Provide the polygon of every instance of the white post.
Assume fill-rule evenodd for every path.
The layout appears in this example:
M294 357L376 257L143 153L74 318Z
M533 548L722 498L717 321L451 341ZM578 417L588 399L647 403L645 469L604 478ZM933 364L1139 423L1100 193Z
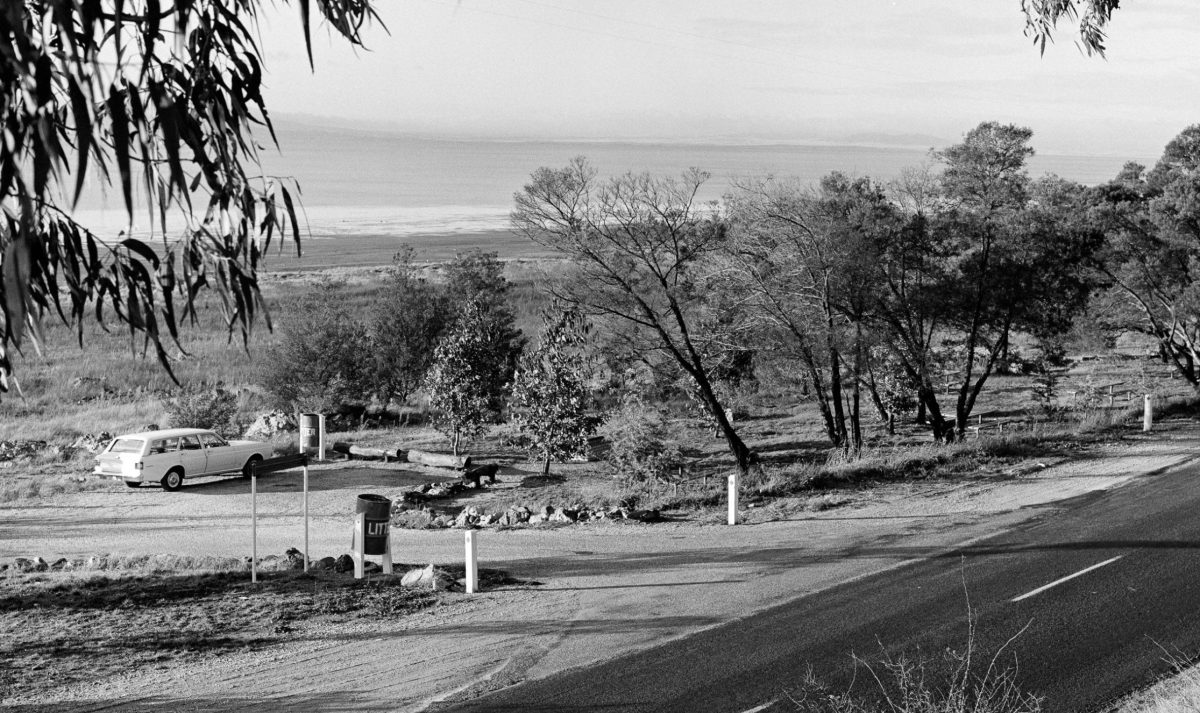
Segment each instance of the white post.
M326 418L324 413L318 414L318 460L323 462L326 458L326 431L325 424Z
M308 495L308 468L306 464L303 468L303 508L304 530L304 571L308 573L309 565L309 521L308 506L309 502Z
M1153 418L1153 413L1152 396L1149 394L1145 394L1144 399L1143 432L1149 432L1152 430Z
M251 562L252 578L252 583L257 583L257 520L256 497L256 484L257 478L256 473L252 470L251 484L252 506L252 558Z
M477 546L476 532L472 530L468 530L464 533L465 537L465 580L466 594L472 594L477 593L478 587Z
M739 482L739 474L735 472L728 476L728 525L734 525L738 524L738 508Z

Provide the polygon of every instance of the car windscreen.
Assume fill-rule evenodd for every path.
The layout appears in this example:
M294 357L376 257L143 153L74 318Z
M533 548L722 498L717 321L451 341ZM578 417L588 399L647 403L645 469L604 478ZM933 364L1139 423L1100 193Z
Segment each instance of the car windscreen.
M145 443L142 439L120 438L113 443L109 450L110 453L141 453Z

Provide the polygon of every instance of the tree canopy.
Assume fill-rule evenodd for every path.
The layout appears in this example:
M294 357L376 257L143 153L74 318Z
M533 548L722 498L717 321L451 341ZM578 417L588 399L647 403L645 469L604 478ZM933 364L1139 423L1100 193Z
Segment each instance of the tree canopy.
M1106 35L1106 30L1114 11L1119 7L1119 0L1022 0L1022 9L1026 18L1025 32L1044 54L1046 42L1050 41L1060 21L1064 21L1077 24L1081 49L1089 55L1094 54L1104 56Z
M12 350L19 350L31 332L36 346L41 319L49 312L76 329L82 344L82 321L89 312L103 323L106 308L171 371L163 341L178 340L178 325L193 315L198 291L210 286L219 294L230 334L239 329L244 341L262 304L256 269L273 240L288 232L299 251L300 231L295 209L295 188L259 170L256 129L275 139L263 92L264 68L256 31L265 0L22 0L0 5L0 190L0 316L0 391L8 390ZM147 212L152 241L126 237L111 243L74 219L71 213L90 180L119 194L132 224L135 210ZM377 17L368 0L296 0L311 65L311 24L321 20L351 44L361 44L360 28Z

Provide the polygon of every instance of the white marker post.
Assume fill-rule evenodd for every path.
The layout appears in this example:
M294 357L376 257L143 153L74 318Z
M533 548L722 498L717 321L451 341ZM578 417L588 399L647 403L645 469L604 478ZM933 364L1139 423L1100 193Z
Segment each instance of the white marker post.
M326 417L324 413L320 413L318 417L318 460L322 461L326 460Z
M252 583L257 583L257 518L256 495L257 491L256 486L257 478L256 469L252 469L251 482L252 506L252 556L251 561L252 579Z
M1153 418L1153 413L1152 396L1149 394L1145 394L1144 399L1143 432L1149 432L1152 430Z
M467 594L473 594L478 592L477 540L476 535L476 531L468 530L464 533L465 537L465 585Z
M734 472L728 476L728 525L734 525L738 524L738 503L740 479L738 473Z
M308 473L308 467L306 463L303 467L303 509L304 531L304 572L308 573L309 567L309 517L308 506L309 502Z

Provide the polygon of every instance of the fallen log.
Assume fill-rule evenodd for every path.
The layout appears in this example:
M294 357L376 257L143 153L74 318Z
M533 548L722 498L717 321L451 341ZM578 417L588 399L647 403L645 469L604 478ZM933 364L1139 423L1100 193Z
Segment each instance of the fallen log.
M369 458L381 458L386 461L392 459L402 460L404 455L403 451L375 448L360 446L345 442L335 442L333 445L333 451L348 455L352 457Z
M463 470L471 466L470 456L456 456L447 454L433 453L414 449L407 452L407 458L409 462L436 467Z

